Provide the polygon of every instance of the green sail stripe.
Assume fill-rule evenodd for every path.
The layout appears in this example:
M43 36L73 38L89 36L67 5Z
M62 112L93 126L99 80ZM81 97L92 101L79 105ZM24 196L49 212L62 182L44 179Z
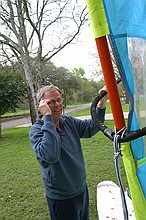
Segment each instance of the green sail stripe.
M136 170L134 162L134 159L132 155L130 147L130 143L128 142L126 143L122 143L121 146L122 153L123 157L123 161L127 178L129 186L132 199L132 201L134 209L136 220L145 220L146 218L146 201L143 194L141 187L136 174Z
M138 167L139 166L140 166L144 164L145 162L146 164L146 158L141 158L143 159L137 160Z
M88 9L90 19L93 31L94 37L95 39L100 37L105 36L108 34L109 34L109 30L104 9L103 3L102 0L86 0L86 2Z

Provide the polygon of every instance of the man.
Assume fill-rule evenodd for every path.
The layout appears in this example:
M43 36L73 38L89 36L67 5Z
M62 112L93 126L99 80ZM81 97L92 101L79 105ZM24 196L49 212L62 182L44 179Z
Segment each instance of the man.
M37 118L36 123L31 127L30 134L30 138L31 144L42 170L42 176L48 205L50 212L51 220L89 220L89 200L84 161L80 140L80 138L89 138L98 132L99 128L94 123L92 119L84 120L77 119L68 115L62 115L63 106L62 103L62 97L60 89L53 85L45 86L38 91L38 109L41 114ZM105 103L108 98L103 98L99 104L100 108L97 108L97 113L99 118L103 123L105 112Z

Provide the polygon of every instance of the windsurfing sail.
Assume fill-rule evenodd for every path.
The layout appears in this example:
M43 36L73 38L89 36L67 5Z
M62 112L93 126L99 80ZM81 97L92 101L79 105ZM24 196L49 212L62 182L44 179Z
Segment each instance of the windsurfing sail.
M126 91L129 97L129 115L127 129L130 132L140 129L146 126L146 1L142 0L128 0L130 1L122 0L86 0L90 19L99 55L110 102L116 128L118 130L125 128L125 123L115 78L107 42L107 36L111 36L110 37L118 65L120 69L120 75ZM121 144L124 165L129 186L136 219L139 220L146 220L146 140L145 135L141 137Z

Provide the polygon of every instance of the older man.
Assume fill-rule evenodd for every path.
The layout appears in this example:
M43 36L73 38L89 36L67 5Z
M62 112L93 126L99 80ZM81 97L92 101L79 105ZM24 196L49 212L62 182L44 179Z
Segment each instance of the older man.
M37 118L36 123L31 127L30 134L30 138L31 144L42 170L42 176L48 205L50 212L51 220L89 220L89 201L88 190L86 182L86 176L85 167L80 138L89 138L98 132L99 128L94 123L92 119L84 120L77 119L68 115L62 115L63 106L62 103L62 95L60 89L53 85L45 86L38 91L38 109L41 114ZM104 122L105 110L105 101L101 100L99 104L100 108L97 108L97 113L100 120Z

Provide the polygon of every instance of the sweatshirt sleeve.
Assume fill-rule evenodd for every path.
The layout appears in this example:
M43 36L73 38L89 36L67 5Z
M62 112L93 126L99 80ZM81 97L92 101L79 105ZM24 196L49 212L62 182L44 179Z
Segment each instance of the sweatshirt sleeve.
M75 123L79 133L80 138L89 138L96 134L96 133L100 131L99 127L94 123L93 119L85 120L75 119ZM103 108L105 109L101 109L97 108L97 114L99 119L102 123L104 122L105 114L105 110L107 109Z
M33 149L36 155L37 159L41 159L43 161L51 163L54 163L58 161L60 157L60 150L61 152L60 145L60 138L58 134L57 135L56 127L54 124L53 119L51 115L46 115L44 118L44 122L40 120L34 124L30 130L30 141Z

